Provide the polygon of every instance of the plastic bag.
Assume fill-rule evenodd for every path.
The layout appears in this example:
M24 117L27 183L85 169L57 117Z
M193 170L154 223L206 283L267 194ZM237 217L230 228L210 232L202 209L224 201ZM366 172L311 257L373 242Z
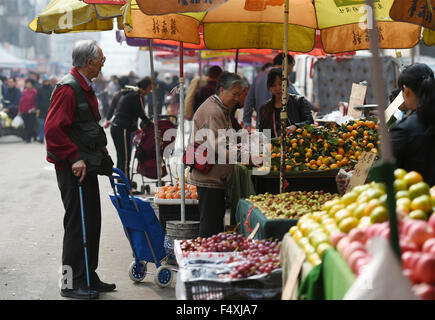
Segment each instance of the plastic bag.
M12 127L17 129L18 128L23 128L24 126L24 122L21 116L17 115L16 118L15 116L12 122Z
M339 194L342 195L345 193L350 180L353 174L353 170L348 172L343 169L340 169L336 177L337 189Z
M346 294L343 300L419 300L412 290L412 285L408 278L403 275L402 266L392 250L389 242L383 238L372 238L369 249L372 256L371 262L367 265L363 271Z

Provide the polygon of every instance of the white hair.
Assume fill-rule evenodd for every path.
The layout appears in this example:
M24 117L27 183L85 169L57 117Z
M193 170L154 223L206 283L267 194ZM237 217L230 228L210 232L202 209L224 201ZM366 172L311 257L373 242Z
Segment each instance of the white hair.
M99 53L98 51L99 47L97 41L93 40L81 40L76 42L73 49L72 56L72 63L73 67L82 67L86 65L89 59L96 61L99 57Z

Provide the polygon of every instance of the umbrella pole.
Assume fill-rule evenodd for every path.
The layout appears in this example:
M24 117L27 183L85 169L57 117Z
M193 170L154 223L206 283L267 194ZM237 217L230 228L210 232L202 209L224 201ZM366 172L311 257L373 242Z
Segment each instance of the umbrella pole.
M180 125L180 129L182 138L182 147L183 149L181 155L181 160L180 162L181 168L181 222L185 224L185 168L182 159L184 152L184 142L185 144L184 137L184 64L184 53L183 42L180 42L180 84L179 82L180 100L179 114L180 122L179 120Z
M239 49L236 49L236 53L235 68L235 73L237 74L238 69L239 57Z
M398 224L395 205L396 205L394 187L394 158L392 152L391 142L385 119L385 110L387 105L385 91L385 84L382 72L382 63L379 54L379 42L375 14L371 15L372 29L369 29L370 39L370 47L372 55L372 79L375 99L379 107L379 132L381 139L381 151L382 161L380 165L375 166L373 173L376 180L386 183L387 197L387 208L389 212L390 234L390 239L391 245L401 263L398 228ZM374 0L366 0L367 4L371 9L374 13Z
M162 183L161 182L161 167L160 150L160 146L158 130L157 97L156 93L155 76L154 69L153 56L152 39L150 39L149 46L150 57L151 75L152 92L153 106L153 112L154 132L155 138L156 158L156 162L158 182L158 187L161 187Z
M200 50L198 50L198 54L199 58L198 57L199 63L199 82L201 85L202 77L202 54Z
M285 184L285 165L284 165L286 150L286 145L285 140L286 135L287 113L286 109L287 101L287 80L288 76L287 73L287 69L288 61L287 63L288 47L288 31L289 9L289 0L285 0L284 17L284 24L283 22L284 30L283 53L282 83L282 106L280 114L281 126L281 143L280 166L280 192L283 193Z

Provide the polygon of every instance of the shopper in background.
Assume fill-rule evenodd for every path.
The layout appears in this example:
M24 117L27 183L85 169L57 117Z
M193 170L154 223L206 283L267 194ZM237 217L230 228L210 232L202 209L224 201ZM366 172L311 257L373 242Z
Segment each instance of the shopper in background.
M146 127L152 124L152 123L146 115L143 100L151 90L151 80L149 77L145 77L136 84L138 91L124 91L119 101L111 127L110 131L117 153L117 168L123 171L128 178L130 172L129 168L130 164L132 147L132 138L135 131L138 130L138 119L141 118L143 125L140 127Z
M5 88L4 86L3 99L3 107L5 112L9 114L8 115L12 120L18 113L19 105L21 96L21 92L19 88L16 87L16 78L12 77L8 79L7 78L7 82Z
M124 77L119 78L119 85L120 89L114 94L110 103L109 109L107 114L106 115L107 123L106 121L105 128L106 128L110 125L114 114L115 114L119 101L123 94L127 91L131 91L130 89L126 89L126 86L129 85L129 78L126 76L122 76Z
M26 143L30 143L33 136L34 138L34 130L36 119L36 105L37 91L34 86L34 81L30 78L25 81L25 87L21 95L19 105L18 114L23 118L25 129L25 139Z
M405 109L411 113L393 126L390 131L393 153L396 160L397 167L410 171L414 170L420 173L423 177L424 181L431 186L435 184L435 150L434 146L435 136L435 86L434 73L426 64L416 63L406 68L399 77L398 84L403 93Z
M47 75L43 75L42 80L43 80L41 88L37 90L37 94L36 105L38 115L39 123L39 137L38 142L43 143L44 141L44 135L45 137L44 131L45 121L50 104L50 100L52 92L54 88L50 85L50 79Z
M245 101L243 119L244 126L250 131L252 126L253 118L253 112L256 111L256 118L257 128L261 120L260 108L271 98L271 94L267 86L267 78L270 68L266 68L264 71L260 72L254 80L249 90ZM283 65L283 53L278 53L275 57L273 61L273 67L278 68ZM295 63L294 59L291 55L287 55L288 66L287 71L288 75L292 73Z
M157 103L157 114L160 115L162 114L162 111L165 100L166 94L170 92L169 86L167 86L165 82L158 79L158 72L156 71L154 72L155 82L155 92ZM153 95L151 91L147 96L148 114L149 117L152 118L154 114L154 113Z
M270 129L272 138L281 136L281 125L280 114L282 106L282 68L273 68L268 72L267 87L270 91L272 95L271 99L266 102L260 109L260 123L258 128L261 132L266 129ZM288 134L292 132L306 124L313 124L313 119L310 108L310 104L302 95L287 94L287 104L286 108L287 114L286 133Z
M184 116L185 120L191 121L193 117L194 107L195 94L197 89L202 86L206 84L207 79L204 75L200 76L201 75L198 75L193 78L188 87L185 98L184 103Z
M218 66L212 66L208 69L207 76L207 82L205 85L201 86L195 91L193 109L193 115L197 111L200 106L205 100L211 96L216 93L216 88L218 79L222 72L222 69Z

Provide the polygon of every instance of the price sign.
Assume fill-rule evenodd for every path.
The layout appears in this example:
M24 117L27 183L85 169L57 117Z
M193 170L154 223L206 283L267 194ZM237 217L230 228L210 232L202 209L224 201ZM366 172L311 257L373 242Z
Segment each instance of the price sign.
M349 102L348 111L348 115L354 118L355 119L360 119L362 114L362 111L355 110L354 107L359 105L363 105L365 100L367 90L367 86L358 84L357 83L353 83Z
M402 91L401 91L391 104L388 107L385 112L386 123L388 123L388 122L394 114L404 102L403 93Z
M297 255L295 260L293 262L285 284L285 286L283 290L281 300L290 300L293 294L294 289L295 289L297 284L298 276L301 270L306 257L305 253L301 250L300 250Z
M346 192L350 191L356 186L364 184L366 180L370 170L376 158L376 154L375 154L371 152L363 152L361 155L359 160L356 166L353 174L347 187Z

